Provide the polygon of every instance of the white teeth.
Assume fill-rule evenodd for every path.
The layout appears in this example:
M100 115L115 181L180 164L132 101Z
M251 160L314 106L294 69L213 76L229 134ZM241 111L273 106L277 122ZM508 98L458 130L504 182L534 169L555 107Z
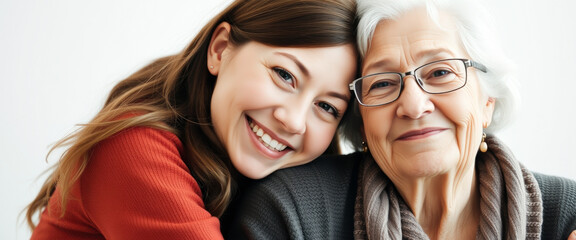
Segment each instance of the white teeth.
M261 138L264 142L265 143L270 144L271 138L268 134L264 134Z
M278 144L279 143L275 140L272 140L270 144L269 144L272 148L276 148L276 147Z
M251 122L250 121L250 126L252 130L260 139L263 144L267 147L272 150L279 151L283 151L287 146L278 142L277 140L271 138L271 136L267 134L257 125Z

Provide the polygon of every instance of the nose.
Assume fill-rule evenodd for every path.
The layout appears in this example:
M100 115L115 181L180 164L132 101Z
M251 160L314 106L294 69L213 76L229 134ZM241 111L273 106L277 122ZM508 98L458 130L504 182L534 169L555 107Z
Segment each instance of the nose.
M307 115L310 110L309 104L306 104L303 100L301 103L291 102L287 102L274 110L274 117L280 122L287 132L294 134L303 134L306 130L306 121Z
M397 116L401 118L418 119L429 114L434 111L435 107L433 103L430 101L429 94L423 91L418 84L416 79L412 75L405 78L404 84L404 88L399 99L397 100L398 104L396 111Z

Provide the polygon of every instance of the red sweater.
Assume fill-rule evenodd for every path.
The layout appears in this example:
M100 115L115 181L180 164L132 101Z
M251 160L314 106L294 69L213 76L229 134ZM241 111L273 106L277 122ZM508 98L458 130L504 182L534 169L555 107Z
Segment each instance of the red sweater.
M60 217L60 192L57 188L32 235L32 239L223 239L220 232L218 219L212 216L204 207L199 186L182 160L181 155L183 150L182 143L174 134L165 131L142 127L135 127L123 131L99 143L92 152L87 168L80 178L72 187L64 216Z

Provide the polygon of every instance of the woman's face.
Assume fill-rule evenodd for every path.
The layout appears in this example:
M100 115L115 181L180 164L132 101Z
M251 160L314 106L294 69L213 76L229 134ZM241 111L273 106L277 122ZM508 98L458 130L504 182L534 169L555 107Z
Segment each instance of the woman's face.
M363 129L370 152L384 172L392 178L414 178L435 176L451 172L455 173L472 167L481 139L482 129L490 123L494 104L494 100L482 94L476 74L476 69L469 67L467 84L457 91L441 94L429 94L424 92L415 81L413 76L404 77L405 84L404 89L397 101L378 107L360 107L364 125ZM402 16L396 21L382 21L377 27L362 65L362 75L383 72L408 72L429 62L451 58L469 58L458 37L453 19L448 14L440 14L440 27L431 21L424 9L415 9Z
M223 47L218 61L208 61L209 65L216 62L210 71L217 76L216 85L212 96L211 107L212 120L217 135L226 148L233 164L239 172L250 178L256 179L264 177L278 169L307 163L322 154L329 145L351 97L348 84L354 77L356 70L356 56L352 45L318 48L292 48L272 47L254 42L250 42L239 47Z

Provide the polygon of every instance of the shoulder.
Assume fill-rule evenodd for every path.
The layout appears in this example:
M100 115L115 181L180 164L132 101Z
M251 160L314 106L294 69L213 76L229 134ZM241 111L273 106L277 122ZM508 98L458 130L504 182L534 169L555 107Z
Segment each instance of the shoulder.
M188 168L182 159L182 144L176 135L170 132L149 127L132 127L123 130L103 140L94 146L90 154L88 163L82 176L81 181L84 192L100 189L104 192L114 192L107 187L116 186L118 191L124 191L120 188L130 186L134 189L139 188L154 188L158 185L165 184L171 185L181 181L188 182L189 186L200 194L199 187L189 172Z
M149 127L132 127L123 130L97 143L91 151L90 158L86 172L89 175L95 174L94 178L103 176L112 177L113 176L125 178L129 172L141 178L145 176L150 177L169 171L177 171L184 175L183 173L189 174L188 169L182 159L183 148L181 142L175 134L167 131Z
M268 183L278 182L288 186L295 184L302 185L300 184L318 186L318 181L325 183L326 185L321 187L327 187L333 183L331 180L341 183L346 181L350 181L353 176L357 173L358 166L362 159L363 153L353 153L346 155L334 155L322 156L315 160L307 164L280 170L260 181L260 184L270 184Z
M184 166L182 161L183 145L177 136L171 132L150 127L132 127L123 130L97 143L91 151L90 160L92 165L106 164L121 165L113 167L123 167L123 164L139 165L146 167L150 164L175 164Z
M199 201L201 194L200 189L197 183L190 173L188 168L182 159L182 144L174 133L149 127L131 127L115 134L98 143L91 151L88 163L80 181L83 195L100 196L123 195L127 188L144 192L178 184L187 186L194 194Z
M205 208L200 187L192 175L182 159L182 144L176 135L170 132L149 127L130 127L98 143L92 151L88 164L79 182L80 193L83 207L88 217L107 238L133 239L152 238L179 239L189 239L195 236L209 236L219 239L220 232L218 219L212 216ZM167 225L158 223L172 223Z
M348 154L350 155L323 156L315 160L308 164L280 170L260 181L254 187L257 189L265 190L277 196L280 200L284 199L296 202L299 207L308 207L311 205L320 204L326 200L333 202L344 202L335 200L344 200L350 196L355 197L357 169L362 159L363 154L359 153Z
M363 158L363 153L354 153L349 155L329 156L323 156L307 164L295 167L280 170L261 180L255 182L244 189L244 193L235 209L229 226L223 226L226 232L234 234L247 234L246 238L267 239L277 239L279 235L291 239L332 239L351 238L353 223L353 206L356 193L356 179L358 166Z
M279 170L265 178L258 181L251 185L249 191L257 191L273 196L279 200L284 200L296 201L301 205L305 205L310 202L310 195L319 195L323 194L323 198L330 197L343 198L340 194L345 192L351 187L355 188L357 171L359 164L362 159L362 153L354 153L346 155L323 156L307 164Z
M98 148L103 148L101 147L110 148L111 146L134 148L159 144L157 147L173 147L180 152L182 149L182 144L178 137L173 133L171 132L150 127L132 127L123 130L102 141L95 146Z
M547 175L539 173L533 173L539 185L542 194L544 214L543 219L543 230L542 235L543 239L567 239L569 233L576 229L576 181L561 177Z

